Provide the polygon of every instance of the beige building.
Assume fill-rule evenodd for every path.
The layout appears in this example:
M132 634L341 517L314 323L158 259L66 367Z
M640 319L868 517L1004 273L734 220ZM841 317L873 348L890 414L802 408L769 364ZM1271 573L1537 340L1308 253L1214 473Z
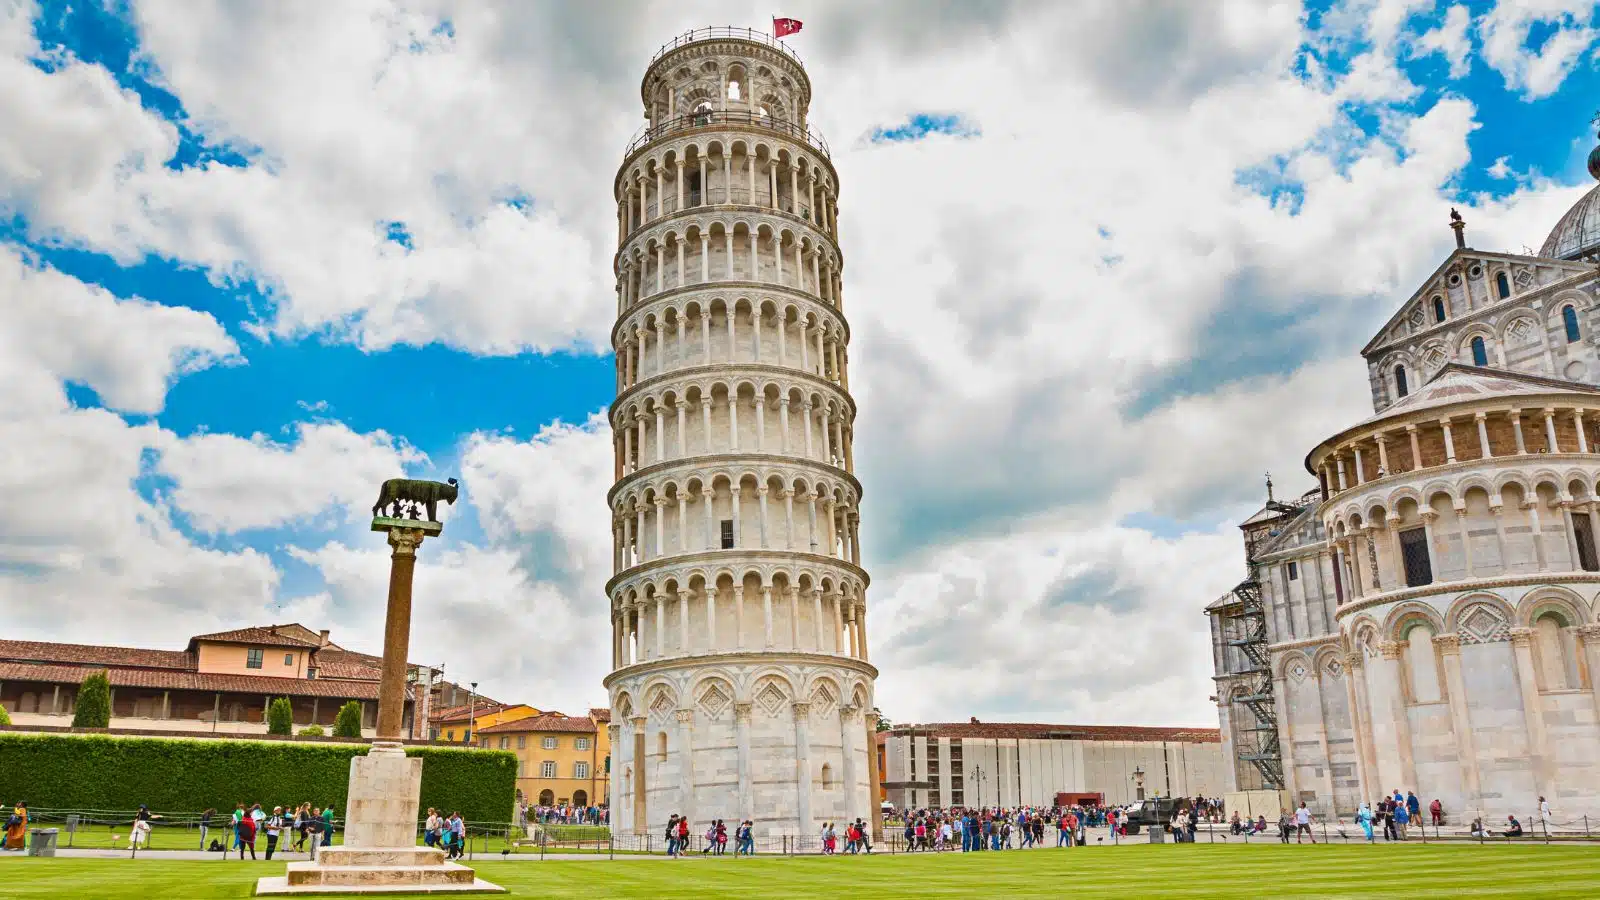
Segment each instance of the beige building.
M605 805L609 792L610 749L606 728L609 723L609 710L591 709L587 717L570 717L554 711L480 727L477 742L479 748L513 751L518 759L517 797L519 805Z
M1148 796L1222 796L1231 760L1225 760L1217 729L1064 725L1029 723L984 723L974 719L970 722L896 726L884 736L884 799L898 808L1052 806L1060 793L1077 800L1095 796L1103 804L1123 804L1138 799L1141 786Z
M1230 788L1281 787L1320 810L1345 813L1396 788L1441 801L1451 821L1529 813L1546 796L1558 820L1600 811L1600 569L1594 536L1600 532L1600 290L1593 261L1600 250L1600 187L1560 220L1536 256L1479 251L1466 246L1462 223L1455 222L1458 246L1365 346L1375 413L1312 447L1305 464L1319 486L1291 503L1273 501L1243 525L1250 576L1210 608L1223 746L1238 763L1229 768ZM1589 165L1600 179L1600 150Z
M618 755L611 807L622 834L657 833L672 813L685 814L698 832L712 819L754 819L759 834L814 834L821 822L868 816L876 773L873 665L868 662L866 572L860 567L859 516L862 488L853 471L853 418L838 232L838 178L825 143L807 125L812 82L796 55L781 41L747 29L713 28L686 33L660 49L645 72L639 97L647 125L627 149L613 185L619 247L615 258L617 395L610 408L616 481L610 493L615 571L606 588L611 613L613 670L606 679Z

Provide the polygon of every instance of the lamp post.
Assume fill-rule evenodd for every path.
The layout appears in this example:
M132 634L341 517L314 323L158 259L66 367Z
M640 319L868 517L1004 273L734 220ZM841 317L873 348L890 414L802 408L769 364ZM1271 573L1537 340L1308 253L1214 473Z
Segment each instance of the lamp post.
M984 808L982 802L982 786L987 777L980 766L974 766L974 778L978 787L977 795L978 803L978 807L981 811Z
M468 746L476 746L475 719L475 694L478 682L470 682L469 705L469 715L467 729Z
M1133 773L1136 789L1136 795L1135 799L1141 801L1145 799L1145 793L1144 784L1145 772L1141 765L1137 765Z

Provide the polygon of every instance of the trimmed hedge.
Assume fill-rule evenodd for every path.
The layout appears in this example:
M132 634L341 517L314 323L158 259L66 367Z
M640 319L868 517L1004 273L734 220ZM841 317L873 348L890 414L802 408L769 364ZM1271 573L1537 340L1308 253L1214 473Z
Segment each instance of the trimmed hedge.
M26 802L44 808L132 810L143 804L158 812L200 811L209 807L230 811L236 802L286 806L307 802L317 807L332 804L341 819L345 811L351 757L367 752L365 746L239 740L185 739L0 733L0 792L8 802ZM423 813L430 806L460 811L466 820L485 823L508 823L513 817L517 764L515 755L504 751L407 747L407 755L424 759L420 806Z

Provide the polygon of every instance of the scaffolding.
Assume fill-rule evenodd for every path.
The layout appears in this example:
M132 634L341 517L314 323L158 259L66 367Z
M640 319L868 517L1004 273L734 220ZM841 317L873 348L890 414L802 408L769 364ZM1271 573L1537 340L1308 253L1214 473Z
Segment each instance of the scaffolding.
M1235 586L1230 593L1231 599L1223 611L1224 620L1233 619L1237 624L1235 628L1226 629L1224 633L1241 635L1226 642L1239 650L1244 659L1245 667L1228 674L1239 676L1246 693L1232 697L1231 702L1250 710L1255 725L1237 730L1244 737L1235 744L1236 755L1239 760L1251 763L1260 772L1265 788L1283 790L1284 780L1266 622L1266 614L1258 582L1252 577Z

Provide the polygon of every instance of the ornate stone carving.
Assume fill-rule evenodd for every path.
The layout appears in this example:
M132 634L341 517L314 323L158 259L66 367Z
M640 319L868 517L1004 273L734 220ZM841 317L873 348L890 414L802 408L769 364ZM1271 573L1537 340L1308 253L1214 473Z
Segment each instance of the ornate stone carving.
M1352 671L1357 671L1361 669L1364 663L1364 655L1358 650L1346 652L1344 658L1346 667Z
M1440 655L1458 654L1462 641L1461 635L1454 633L1435 634L1431 640L1434 648Z
M1517 627L1515 628L1510 628L1508 633L1510 642L1516 647L1531 647L1535 632L1530 628Z
M713 682L702 692L699 701L700 707L705 710L710 717L715 718L732 702L732 698L724 689L720 683Z
M811 704L806 701L796 701L791 704L791 708L796 719L801 720L809 716L811 708Z
M734 713L736 722L748 724L751 720L753 709L753 704L749 702L734 702Z
M1502 614L1491 606L1480 604L1474 606L1461 616L1458 630L1462 643L1472 645L1503 641L1508 639L1508 624Z
M1386 660L1398 660L1401 656L1405 647L1404 643L1395 641L1383 641L1378 644L1378 649L1382 657Z
M675 711L675 718L678 723L682 725L687 725L692 727L695 717L695 712L693 708L680 708Z

